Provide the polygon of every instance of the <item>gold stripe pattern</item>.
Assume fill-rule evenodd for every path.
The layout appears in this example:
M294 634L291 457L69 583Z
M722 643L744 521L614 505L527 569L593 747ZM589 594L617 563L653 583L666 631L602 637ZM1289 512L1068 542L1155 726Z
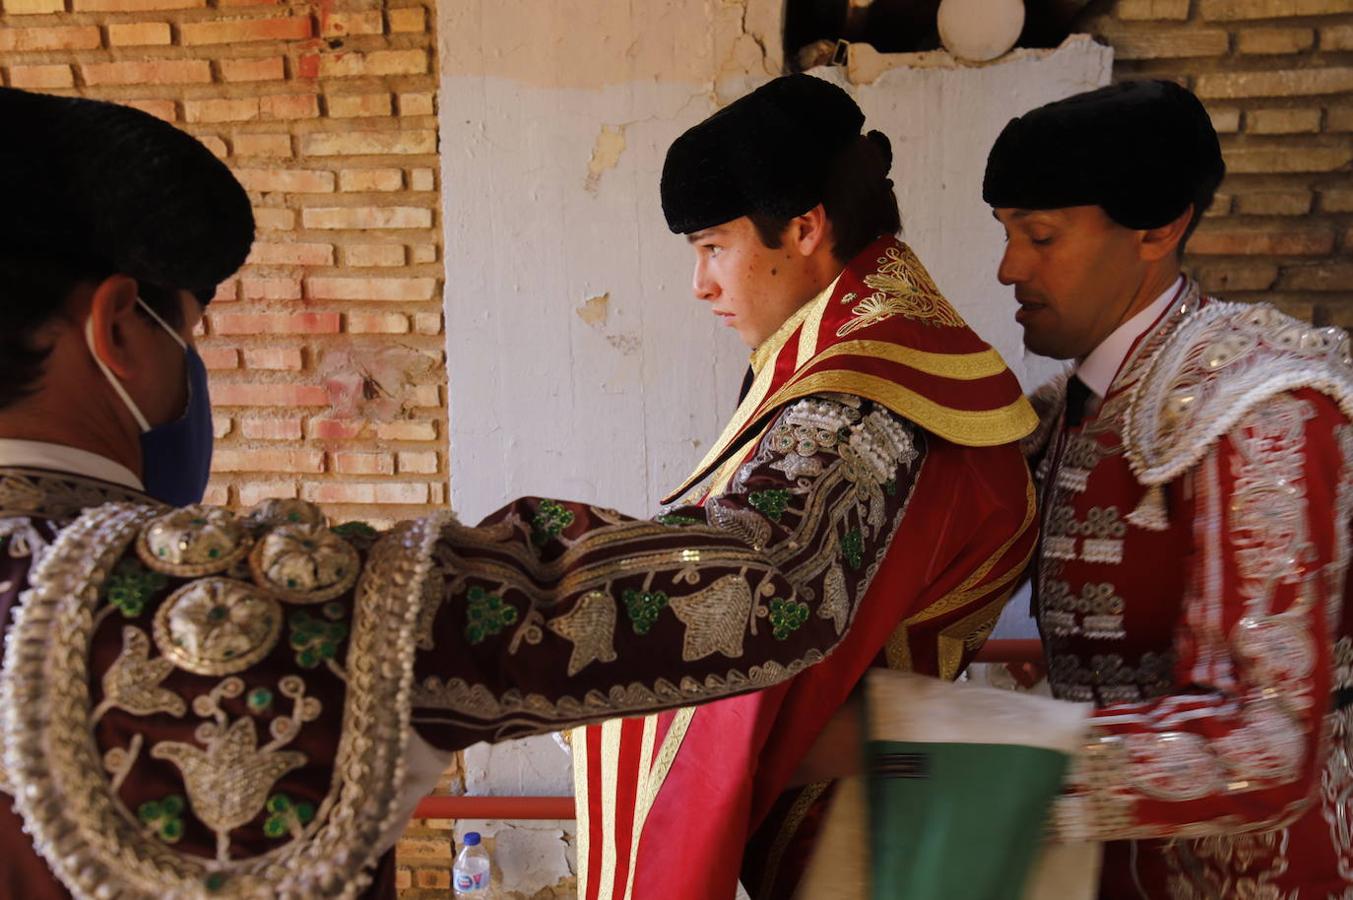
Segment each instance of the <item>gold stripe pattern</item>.
M805 396L823 393L845 393L873 400L944 439L965 446L984 447L1016 442L1033 431L1038 426L1038 418L1029 402L1022 395L1006 406L986 410L966 411L946 407L890 380L862 373L836 370L809 375L781 389L767 403L774 407Z
M840 278L839 274L828 287L805 306L808 312L803 321L803 325L798 344L795 369L799 369L816 353L821 323Z
M863 356L901 365L931 375L966 381L978 380L999 375L1007 370L1004 360L994 349L965 354L937 353L915 349L894 343L868 340L853 340L831 345L809 361L807 365L816 365L830 358L845 355Z
M589 846L590 848L590 798L587 790L588 780L587 726L575 728L570 734L570 743L573 761L575 794L576 848L577 870L577 893L579 897L587 897Z
M656 757L652 755L658 716L648 716L645 720L644 743L644 761L652 760L651 766L641 772L640 789L636 800L637 812L633 835L629 875L624 900L633 900L632 893L637 863L637 853L647 816L669 772L696 712L696 707L685 707L677 710Z

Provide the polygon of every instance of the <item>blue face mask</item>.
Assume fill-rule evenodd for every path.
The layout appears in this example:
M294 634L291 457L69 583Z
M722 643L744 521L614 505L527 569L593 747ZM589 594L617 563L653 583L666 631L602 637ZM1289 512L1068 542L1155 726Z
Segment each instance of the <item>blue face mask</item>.
M206 368L199 354L145 302L138 299L138 304L184 349L188 397L184 412L178 419L152 427L125 389L94 351L92 320L86 322L86 340L95 361L140 427L140 442L142 453L143 481L147 494L167 504L182 506L201 502L209 479L214 439L213 425Z

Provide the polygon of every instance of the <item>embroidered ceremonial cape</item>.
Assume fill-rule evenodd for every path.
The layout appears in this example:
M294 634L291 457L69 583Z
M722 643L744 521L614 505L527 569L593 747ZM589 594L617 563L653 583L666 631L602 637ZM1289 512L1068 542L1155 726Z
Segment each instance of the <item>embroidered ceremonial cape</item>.
M1100 706L1054 819L1067 838L1108 841L1100 891L1105 898L1267 897L1276 900L1347 897L1353 890L1353 792L1348 701L1353 681L1353 638L1345 579L1353 501L1353 372L1347 335L1338 329L1313 329L1270 308L1210 301L1190 282L1182 298L1136 343L1099 407L1077 427L1062 427L1064 380L1034 396L1046 423L1029 448L1041 455L1043 535L1037 568L1036 605L1054 696Z
M271 500L246 515L204 506L168 509L132 492L70 475L0 468L0 611L5 650L0 691L0 896L29 898L304 897L394 896L390 851L418 799L432 788L454 750L476 743L690 704L774 685L832 652L843 625L816 615L767 554L731 531L643 522L585 504L530 498L511 503L479 528L464 527L446 513L404 523L384 535L358 522L330 527L319 508L299 501ZM911 453L908 435L862 410L852 410L870 436L853 459L870 472L870 453ZM838 613L845 621L855 613L849 596Z
M593 726L574 735L575 782L578 795L580 898L732 898L748 836L761 825L777 845L754 875L764 890L787 896L798 873L778 871L785 845L796 839L804 811L766 820L799 761L868 666L876 661L952 679L985 639L1033 550L1036 529L1033 485L1016 444L1037 422L1003 360L964 324L907 246L890 237L876 241L849 264L831 288L797 312L752 358L757 376L722 437L675 496L687 499L668 515L737 528L737 517L768 507L767 497L803 498L763 536L788 578L832 610L836 594L862 598L833 657L781 688L702 708ZM854 425L830 412L847 402L887 416L914 436L918 452L887 459L884 472L831 502L820 499L826 477L838 468L850 473L850 459L834 459L821 445L855 440ZM826 517L841 523L814 542L802 524ZM805 795L803 810L824 798L821 786Z

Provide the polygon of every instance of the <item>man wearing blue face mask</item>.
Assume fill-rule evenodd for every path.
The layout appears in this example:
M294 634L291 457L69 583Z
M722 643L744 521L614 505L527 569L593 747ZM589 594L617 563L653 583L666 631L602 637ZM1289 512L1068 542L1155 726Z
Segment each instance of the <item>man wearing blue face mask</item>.
M358 522L329 527L321 510L300 501L270 501L245 516L199 505L208 472L212 437L206 379L191 336L218 282L234 273L248 253L254 227L247 196L227 169L194 139L142 113L116 105L0 90L0 550L0 897L394 897L393 846L417 801L436 784L454 751L469 745L697 704L777 684L827 656L849 631L858 597L843 589L829 616L818 601L822 569L784 564L779 548L834 546L858 501L853 479L834 477L786 512L740 511L736 520L760 539L680 516L668 525L568 501L521 498L473 529L442 512L381 534ZM851 433L877 458L904 446L856 415ZM843 466L840 450L796 456L798 466Z
M0 100L7 133L0 151L0 193L7 201L0 229L0 486L0 495L81 497L135 491L174 505L201 501L211 461L212 424L205 368L192 343L192 333L217 285L243 262L254 236L249 200L227 169L190 137L166 126L147 132L127 125L121 107L7 91Z

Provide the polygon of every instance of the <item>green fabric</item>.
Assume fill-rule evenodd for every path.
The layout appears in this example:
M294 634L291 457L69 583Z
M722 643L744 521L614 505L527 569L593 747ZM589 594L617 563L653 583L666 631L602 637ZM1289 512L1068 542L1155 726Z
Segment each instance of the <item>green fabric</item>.
M870 741L867 745L871 848L871 893L874 900L1019 900L1040 845L1048 809L1062 782L1069 759L1063 752L1017 745Z

